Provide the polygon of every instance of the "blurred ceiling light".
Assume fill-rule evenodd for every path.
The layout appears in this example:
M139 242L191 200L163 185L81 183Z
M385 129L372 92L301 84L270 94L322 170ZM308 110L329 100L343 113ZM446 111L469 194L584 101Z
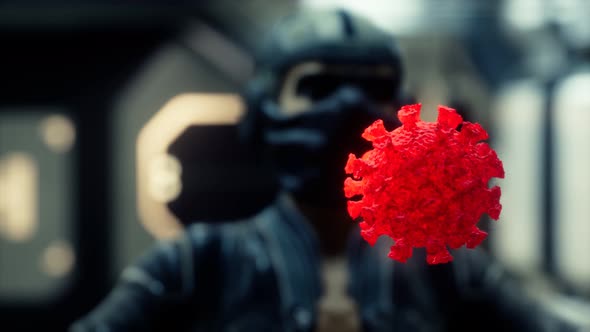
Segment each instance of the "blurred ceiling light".
M38 227L38 197L39 193L38 164L36 160L29 154L20 152L12 152L0 158L0 236L3 236L10 240L20 242L29 240L35 233Z
M571 47L586 49L590 43L590 21L587 16L590 11L590 1L584 0L504 0L502 8L502 18L508 27L513 29L518 32L532 32L539 31L547 27L551 24L557 28L558 35Z
M167 153L167 148L191 125L229 125L236 124L243 112L244 108L240 97L233 94L181 94L171 99L147 122L138 135L136 152L137 182L137 203L139 217L146 230L157 238L171 238L177 236L182 229L181 223L169 210L166 203L172 200L180 194L182 188L180 175L182 171L181 166L177 159ZM195 144L214 144L214 142L195 142Z
M71 246L68 242L60 240L55 240L43 251L40 264L43 272L52 277L63 277L67 275L71 272L75 262L75 255Z
M43 142L53 151L57 153L64 153L69 151L75 142L76 134L75 128L71 120L62 115L50 115L41 122L40 128L40 132Z
M579 49L587 49L590 45L590 20L589 16L590 10L590 1L586 0L552 0L552 8L551 10L552 18L559 28L560 34L570 46Z
M153 157L149 163L149 169L148 182L149 180L148 190L152 198L156 201L164 203L167 203L176 199L181 192L182 188L181 177L182 167L177 158L169 154L161 154Z
M361 1L353 0L303 0L302 3L304 7L315 9L322 9L341 8L366 17L379 27L394 34L402 34L411 33L421 28L425 24L426 4L424 0L416 0L412 1L400 0L365 0Z
M548 14L547 1L543 0L542 1L520 0L504 0L502 9L502 18L509 27L518 31L529 31L541 28L548 21Z

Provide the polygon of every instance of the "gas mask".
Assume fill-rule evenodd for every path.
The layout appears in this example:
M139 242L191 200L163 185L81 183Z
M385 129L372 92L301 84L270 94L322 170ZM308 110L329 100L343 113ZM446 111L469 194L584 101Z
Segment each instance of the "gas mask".
M344 205L343 182L345 178L344 167L349 153L361 153L371 147L361 138L362 130L380 117L390 129L395 127L396 118L394 114L399 106L402 71L400 55L393 37L361 17L339 10L300 12L282 19L273 29L268 39L264 42L256 57L257 69L254 78L249 83L244 94L248 110L239 127L240 136L273 165L281 188L290 192L300 200L319 206Z
M299 200L315 205L327 207L341 206L345 204L342 188L345 177L344 168L349 153L361 154L370 148L370 144L360 137L364 129L377 119L382 119L390 129L396 126L394 96L391 87L394 73L386 67L372 66L329 66L310 62L294 67L287 75L279 95L276 101L270 98L262 101L259 106L259 128L262 151L272 164L281 188L291 193Z

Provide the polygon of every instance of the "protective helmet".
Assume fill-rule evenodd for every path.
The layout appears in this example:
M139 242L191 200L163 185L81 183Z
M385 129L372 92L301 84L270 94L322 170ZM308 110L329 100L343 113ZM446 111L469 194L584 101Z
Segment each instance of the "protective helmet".
M318 95L310 96L317 99L330 95L342 85L352 85L365 90L368 98L394 103L400 98L402 75L402 67L399 51L393 37L365 19L342 10L331 10L317 11L303 10L281 19L274 27L256 55L256 73L246 88L244 96L248 110L240 125L240 135L247 141L256 144L260 138L257 132L260 125L258 112L261 102L267 99L276 100L285 76L292 67L305 62L314 61L340 67L378 66L386 69L389 75L377 77L344 72L336 78L325 75L311 79L301 80L299 89L304 93L311 91Z

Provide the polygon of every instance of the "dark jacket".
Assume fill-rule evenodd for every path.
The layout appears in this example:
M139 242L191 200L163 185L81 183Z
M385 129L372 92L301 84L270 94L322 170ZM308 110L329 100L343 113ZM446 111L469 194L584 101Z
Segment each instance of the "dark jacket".
M275 203L254 217L229 223L214 224L200 223L191 225L180 239L159 244L141 258L137 264L126 269L119 283L102 304L86 317L74 324L71 331L313 331L316 321L316 304L321 295L320 256L317 240L311 227L288 197L280 196ZM503 271L481 251L464 249L453 251L455 259L451 264L428 266L418 250L406 265L387 259L388 239L381 239L375 247L370 247L355 233L349 244L349 292L357 304L364 331L520 331L567 331L558 321L548 318Z

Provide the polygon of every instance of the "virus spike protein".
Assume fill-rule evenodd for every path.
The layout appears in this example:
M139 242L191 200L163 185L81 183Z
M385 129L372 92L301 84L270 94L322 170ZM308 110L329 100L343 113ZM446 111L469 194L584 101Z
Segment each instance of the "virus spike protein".
M497 221L501 211L499 187L488 188L488 182L493 177L504 178L503 164L487 143L481 142L489 137L481 125L465 122L454 109L439 105L437 122L424 122L420 120L420 104L403 106L398 113L402 126L390 132L385 129L381 120L377 120L364 131L362 137L372 143L373 149L368 151L360 158L351 153L344 170L351 175L344 181L344 192L348 200L348 212L353 219L361 218L361 236L373 246L380 235L386 235L395 240L388 257L401 262L406 262L415 247L425 247L429 265L453 261L447 247L456 249L464 245L468 248L474 248L486 238L487 233L475 226L484 212Z

